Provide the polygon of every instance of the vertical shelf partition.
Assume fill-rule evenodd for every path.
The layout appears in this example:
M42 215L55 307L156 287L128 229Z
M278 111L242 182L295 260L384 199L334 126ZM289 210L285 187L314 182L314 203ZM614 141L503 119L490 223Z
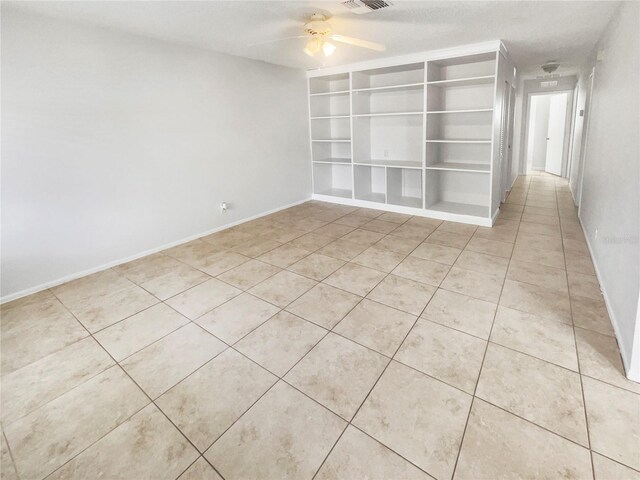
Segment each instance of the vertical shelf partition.
M310 74L309 88L310 127L315 197L339 202L486 225L491 225L491 183L494 173L495 115L497 64L500 53L497 49L485 52L431 60L426 54L424 61L359 70L330 75Z

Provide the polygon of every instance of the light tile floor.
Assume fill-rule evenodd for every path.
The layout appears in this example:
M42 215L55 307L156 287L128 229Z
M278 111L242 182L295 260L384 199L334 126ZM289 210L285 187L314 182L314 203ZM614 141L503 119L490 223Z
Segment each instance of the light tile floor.
M253 479L473 479L522 478L619 480L640 478L640 386L624 378L618 348L566 182L546 175L519 177L493 229L316 202L310 202L2 306L2 479Z

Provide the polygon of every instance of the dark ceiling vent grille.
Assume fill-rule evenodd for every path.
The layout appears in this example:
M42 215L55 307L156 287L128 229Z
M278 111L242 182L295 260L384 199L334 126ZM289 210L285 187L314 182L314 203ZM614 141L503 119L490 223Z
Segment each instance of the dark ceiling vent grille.
M363 3L373 10L376 10L384 8L389 7L391 4L385 1L381 0L361 0Z
M361 14L369 13L373 11L378 10L392 6L392 2L381 0L347 0L340 3L345 7L348 8L352 13Z

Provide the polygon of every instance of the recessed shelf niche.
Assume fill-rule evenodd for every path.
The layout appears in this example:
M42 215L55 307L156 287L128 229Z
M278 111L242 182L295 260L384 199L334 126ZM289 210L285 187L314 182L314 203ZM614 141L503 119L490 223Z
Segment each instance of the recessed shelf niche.
M483 173L434 170L428 170L426 174L425 197L425 208L436 211L461 215L468 215L485 217L489 215L490 195L490 184L488 176Z
M351 146L349 142L312 142L312 158L314 162L345 163L351 163Z
M386 203L386 179L384 167L373 167L356 165L354 168L355 199L381 203Z
M387 178L387 203L390 204L418 208L422 208L423 202L422 170L416 169L394 168L386 168Z
M350 117L341 118L329 118L311 119L311 135L313 140L350 140L351 134Z
M479 171L488 173L490 171L491 157L491 145L488 143L481 144L463 143L448 143L428 142L426 149L426 165L427 169L456 170L464 170Z
M486 53L460 56L429 61L427 69L427 82L442 82L459 81L494 76L496 72L496 52L488 52ZM489 83L494 83L493 80Z
M313 163L314 194L348 198L352 198L352 169L351 165L332 164L320 163Z
M409 87L359 91L354 91L353 96L353 115L375 115L391 113L422 113L424 100L424 85L415 85Z
M421 168L423 152L422 141L422 129L423 115L398 115L396 116L362 117L357 117L353 119L354 137L354 163L364 164L404 166Z
M350 116L350 96L348 92L342 94L311 96L310 99L310 110L312 118L332 116Z
M352 81L352 86L353 90L373 89L384 87L393 87L403 85L421 84L424 83L424 62L418 63L392 66L353 72Z
M338 92L347 92L350 90L349 79L349 74L347 73L338 74L311 78L309 81L309 91L310 95L317 95L334 94Z
M459 113L461 112L428 115L427 124L427 140L477 140L490 141L492 134L493 111L483 111L481 112L471 112Z

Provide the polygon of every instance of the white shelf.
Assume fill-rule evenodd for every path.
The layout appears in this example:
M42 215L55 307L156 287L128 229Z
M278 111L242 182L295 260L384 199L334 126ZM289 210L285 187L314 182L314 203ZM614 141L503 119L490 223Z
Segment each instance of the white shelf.
M387 204L401 206L417 208L422 208L423 200L423 169L391 168L386 169Z
M369 166L392 167L399 168L422 169L422 161L398 160L393 160L373 159L370 161L365 161L353 162L357 165Z
M439 163L427 166L426 168L429 170L458 171L465 172L490 173L490 164L475 163L447 162L445 163Z
M396 116L418 115L422 115L424 113L421 111L417 111L415 112L398 112L380 113L376 113L360 114L352 115L355 117L373 117Z
M352 159L348 158L324 158L317 160L313 160L313 163L336 164L350 164Z
M426 209L440 212L461 215L465 215L481 217L489 217L489 207L480 205L459 203L444 201L440 201L431 205L427 205Z
M321 116L309 117L313 120L336 119L343 118L348 118L351 116L349 115L328 115L326 116Z
M342 95L349 94L351 90L343 90L339 91L327 92L315 93L311 93L310 96L318 96L337 95Z
M446 80L430 81L427 82L427 85L438 86L436 87L470 86L476 85L489 84L494 83L495 79L495 75L488 75L486 76L480 76L457 79Z
M389 90L406 89L416 89L424 87L424 83L412 83L408 84L403 84L386 86L362 88L355 89L352 91L356 93L359 92L373 92Z
M425 113L430 114L445 114L468 113L476 113L493 112L493 108L487 108L483 109L471 109L449 110L440 110L428 111Z
M390 211L491 226L491 213L496 209L498 169L496 147L504 121L495 109L496 86L513 80L512 63L496 49L481 51L460 47L456 53L403 65L401 57L366 64L368 68L358 64L348 67L309 72L309 116L314 194L320 200L354 206L378 208Z
M373 192L368 192L370 193L362 194L356 197L356 199L361 200L374 202L381 203L385 203L386 199L385 197L386 197L385 193Z
M332 188L327 190L319 191L314 192L319 195L331 196L335 197L348 198L352 198L352 191L347 189Z
M352 88L355 90L386 87L393 87L402 85L421 84L424 82L425 62L419 62L412 64L407 64L391 66L355 71L352 74Z
M426 140L427 143L455 143L478 144L485 144L492 143L490 139L485 140L481 139L450 139L452 140L444 139L433 139L431 140Z
M404 196L399 197L389 197L387 204L403 206L422 209L422 198L416 197Z

